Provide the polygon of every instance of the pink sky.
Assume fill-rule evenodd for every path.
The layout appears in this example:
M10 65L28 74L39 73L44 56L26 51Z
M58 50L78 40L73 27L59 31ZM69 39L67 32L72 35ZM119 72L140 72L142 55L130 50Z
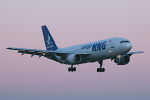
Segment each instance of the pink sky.
M57 99L68 100L72 99L75 100L97 100L101 99L108 100L146 100L150 99L150 71L149 73L150 67L149 55L150 48L149 44L150 32L150 0L77 0L31 0L1 0L0 3L0 70L0 100L38 100L59 100ZM95 41L113 37L123 37L129 39L133 46L132 51L143 51L146 53L132 56L129 64L124 66L118 66L112 61L108 60L104 61L105 73L97 73L96 70L99 65L98 63L92 63L75 66L78 70L73 73L68 73L68 65L63 65L42 57L40 59L36 56L30 59L30 55L26 55L22 56L15 51L6 50L7 47L33 48L36 49L45 49L45 45L41 28L42 25L47 25L58 46L64 48L73 45Z

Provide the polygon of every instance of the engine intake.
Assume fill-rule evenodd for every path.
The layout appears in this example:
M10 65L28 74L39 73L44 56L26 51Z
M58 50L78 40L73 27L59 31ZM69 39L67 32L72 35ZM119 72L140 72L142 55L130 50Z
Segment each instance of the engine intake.
M67 58L66 60L71 64L80 63L82 59L82 56L78 54L70 54Z
M120 57L118 57L113 61L116 63L118 64L116 65L125 65L129 63L130 61L130 57L128 55L124 55Z

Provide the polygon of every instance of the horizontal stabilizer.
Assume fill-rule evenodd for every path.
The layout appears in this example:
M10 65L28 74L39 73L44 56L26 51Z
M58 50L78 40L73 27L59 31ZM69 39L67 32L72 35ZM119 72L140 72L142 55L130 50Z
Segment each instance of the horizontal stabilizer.
M138 51L140 52L129 52L126 54L130 56L134 54L145 53L143 51Z

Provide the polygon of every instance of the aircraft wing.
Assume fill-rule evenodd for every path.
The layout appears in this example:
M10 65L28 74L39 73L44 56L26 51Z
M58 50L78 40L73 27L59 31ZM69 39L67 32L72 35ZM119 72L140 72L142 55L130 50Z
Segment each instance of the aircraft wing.
M35 55L38 55L40 58L42 56L49 57L49 58L56 54L58 56L62 56L60 57L65 58L70 54L79 54L83 56L87 56L91 54L89 53L77 52L63 51L55 51L47 50L33 49L20 48L16 48L10 47L6 49L15 50L19 51L18 52L18 53L22 53L22 55L25 54L31 54L31 57Z
M134 54L145 53L143 51L138 51L140 52L129 52L126 54L130 56Z

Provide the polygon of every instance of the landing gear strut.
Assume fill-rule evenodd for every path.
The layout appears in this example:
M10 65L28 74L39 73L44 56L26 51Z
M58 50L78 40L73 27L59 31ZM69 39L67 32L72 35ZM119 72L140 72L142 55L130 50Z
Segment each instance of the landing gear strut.
M71 67L68 68L69 73L71 70L71 72L76 71L76 67L72 67L74 66L72 64Z
M97 72L105 72L105 68L102 68L103 62L103 60L97 62L100 64L100 68L97 68Z

